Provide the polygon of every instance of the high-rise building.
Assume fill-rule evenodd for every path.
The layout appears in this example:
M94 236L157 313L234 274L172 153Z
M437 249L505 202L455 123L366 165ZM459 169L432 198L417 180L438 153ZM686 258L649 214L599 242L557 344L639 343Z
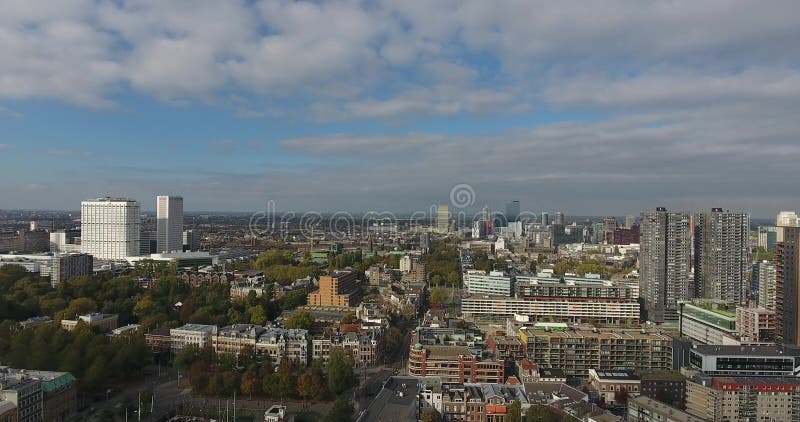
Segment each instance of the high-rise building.
M358 273L347 271L339 271L319 278L319 289L308 295L308 304L314 306L352 307L357 305L360 298L358 293Z
M437 231L441 233L449 233L449 218L450 220L449 207L446 205L439 205L437 208Z
M139 255L141 218L139 203L132 199L104 197L92 200L81 201L81 252L92 255L95 259L108 260L121 260L126 257Z
M774 252L775 248L775 244L777 240L777 227L767 226L759 226L758 229L758 244L757 246L767 252Z
M78 253L72 253L68 254L57 254L53 257L53 261L51 273L51 285L54 287L63 282L68 280L72 277L79 276L89 276L93 274L93 258L91 255Z
M677 319L678 301L690 298L689 289L690 254L690 219L687 212L669 212L664 208L657 208L656 210L643 212L640 219L641 244L640 248L640 297L643 299L645 318L656 323Z
M183 250L183 198L179 196L157 196L157 252L171 252Z
M799 269L800 263L800 227L779 227L779 240L776 245L776 298L775 302L776 320L776 336L779 342L785 344L800 346L800 314L797 309L800 302L800 273Z
M776 267L773 261L764 260L753 264L753 270L752 283L753 287L757 289L757 306L773 311L775 310L776 293Z
M612 216L609 216L604 218L604 240L606 244L614 244L614 235L618 225L616 218Z
M782 211L777 215L776 222L776 226L781 227L796 227L800 226L800 220L796 212L792 211Z
M727 302L744 303L747 291L746 284L750 261L750 216L744 213L724 211L720 208L713 208L711 212L704 212L696 215L694 244L695 250L695 295L702 298L722 300Z
M520 206L520 202L516 200L506 203L506 211L505 215L507 223L516 222L519 218L521 210Z
M549 225L549 214L546 212L542 212L541 215L541 224L542 226L546 226Z
M628 215L625 219L625 227L628 228L632 228L635 224L636 226L636 217L632 215Z
M561 212L556 212L555 217L555 221L553 222L557 225L565 225L565 218L563 213Z
M182 235L183 251L198 251L200 248L200 244L199 233L193 230L184 230Z

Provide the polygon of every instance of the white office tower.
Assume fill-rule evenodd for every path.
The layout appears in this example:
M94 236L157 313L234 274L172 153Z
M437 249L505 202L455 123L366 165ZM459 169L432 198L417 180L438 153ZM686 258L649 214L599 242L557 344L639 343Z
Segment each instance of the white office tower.
M178 196L157 196L157 253L179 251L183 251L183 198Z
M648 320L657 323L677 319L678 301L689 299L690 263L691 240L690 235L690 219L687 212L669 212L661 206L655 210L641 213L640 267L640 296L644 301L644 309Z
M122 260L129 256L135 256L139 254L140 231L141 221L139 203L127 198L116 198L106 197L92 200L81 201L81 252L92 255L95 259L106 260Z

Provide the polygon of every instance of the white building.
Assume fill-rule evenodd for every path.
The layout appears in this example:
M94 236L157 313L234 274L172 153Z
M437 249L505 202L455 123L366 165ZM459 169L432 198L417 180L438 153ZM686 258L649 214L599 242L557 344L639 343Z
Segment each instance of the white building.
M586 300L582 298L535 298L517 299L508 297L477 295L462 299L461 312L465 318L488 319L504 319L516 315L532 316L536 318L547 318L557 321L567 321L577 323L585 323L598 322L612 324L628 323L638 321L640 316L640 310L639 303L634 299L624 299L604 300L599 298L592 300Z
M183 198L179 196L157 196L157 252L166 252L183 251Z
M186 324L184 326L170 330L171 346L173 352L177 352L187 346L194 345L201 349L212 346L212 339L218 332L217 326L212 325L192 324Z
M114 198L106 197L93 200L82 201L81 206L81 251L102 260L121 260L128 256L134 256L139 254L140 232L141 220L139 203L133 200L125 198Z
M310 337L307 330L303 329L295 329L269 328L259 336L255 344L255 353L261 356L267 356L274 363L279 363L284 357L296 364L307 366L309 363L309 357Z
M484 271L476 270L468 270L463 276L464 284L470 294L480 294L498 296L511 296L513 289L513 282L512 277L508 276L501 272L492 271L487 275Z
M412 271L413 267L413 260L409 255L405 255L400 259L399 266L400 271L404 273L408 273Z

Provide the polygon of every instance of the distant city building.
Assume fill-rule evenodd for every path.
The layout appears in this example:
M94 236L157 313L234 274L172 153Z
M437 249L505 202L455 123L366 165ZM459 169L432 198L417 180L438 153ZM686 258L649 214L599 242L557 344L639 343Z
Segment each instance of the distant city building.
M50 243L50 252L55 253L61 253L80 252L80 230L62 230L49 233Z
M133 200L125 198L113 198L108 197L89 200L81 202L81 251L102 260L122 260L129 256L135 256L139 254L141 217L139 203Z
M777 239L777 227L769 226L759 226L758 229L758 244L757 246L767 252L774 252Z
M146 256L152 254L158 253L157 238L157 232L152 230L142 230L140 234L140 248L139 255Z
M91 276L93 273L93 258L90 254L74 253L58 254L53 257L51 276L51 285L54 287L76 276Z
M200 250L200 237L199 233L194 230L184 230L182 234L182 247L183 251L196 251Z
M28 230L24 229L19 231L4 233L0 233L0 253L6 253L10 252L21 253L38 253L50 251L49 233L43 230Z
M691 297L689 290L691 241L689 215L684 212L669 212L664 208L658 208L654 211L646 211L641 214L641 242L639 259L640 265L640 295L643 300L644 316L647 320L657 323L677 319L678 301L687 299Z
M408 255L405 255L400 259L399 264L399 270L404 273L408 273L412 271L413 269L414 259L412 259L412 257Z
M797 306L800 302L800 227L792 226L779 226L778 240L776 247L776 286L775 290L776 302L775 308L776 314L776 332L777 340L782 343L800 346L800 313Z
M746 284L750 261L750 216L744 213L724 211L720 208L715 208L710 212L704 212L696 215L694 238L695 254L695 297L720 300L736 303L744 303L746 298Z
M430 234L426 233L420 233L419 241L420 243L420 249L422 253L426 253L430 252Z
M777 215L776 222L776 227L796 227L800 226L800 220L797 213L793 211L782 211Z
M541 215L541 225L544 226L548 226L550 222L549 221L549 216L548 212L542 212Z
M709 301L696 300L692 302L680 302L679 317L679 331L682 336L693 340L702 344L721 345L724 337L733 337L736 333L736 313L734 305Z
M561 212L556 212L555 217L554 224L561 225L566 225L565 222L565 217L563 213Z
M148 260L164 262L175 262L178 268L184 268L208 266L219 264L219 257L216 255L212 255L208 252L202 251L197 252L168 252L139 256L131 256L124 258L129 264L134 265L139 261Z
M635 216L633 215L629 215L625 217L625 227L627 228L631 228L635 225L637 225L637 220Z
M449 224L450 220L449 207L446 205L439 205L437 208L437 231L440 233L449 233Z
M183 231L183 198L179 196L166 196L162 195L157 197L157 205L156 209L157 215L157 252L166 252L183 251L183 241L182 237Z
M360 299L358 289L358 276L357 272L340 271L329 275L320 276L319 283L319 289L308 296L308 305L318 306L355 307Z
M756 297L758 306L770 310L775 310L776 298L776 267L774 261L763 260L755 263L753 266L752 285L756 288L757 293Z
M506 221L509 223L518 221L521 212L520 203L517 199L506 203L505 213Z
M615 242L614 235L618 227L618 223L615 217L609 216L604 219L604 242L607 244L614 244Z

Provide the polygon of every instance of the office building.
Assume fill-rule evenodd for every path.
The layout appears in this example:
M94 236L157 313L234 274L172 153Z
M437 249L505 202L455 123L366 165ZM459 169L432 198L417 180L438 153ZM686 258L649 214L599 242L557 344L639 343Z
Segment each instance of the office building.
M320 276L319 281L319 289L308 296L308 305L315 306L356 307L360 299L358 285L358 276L357 272L339 271L328 275Z
M506 205L505 212L506 221L509 223L518 221L520 214L521 210L520 206L520 202L516 200L508 202Z
M80 230L75 229L65 230L49 232L50 252L55 253L67 253L80 252Z
M565 217L563 213L561 212L556 212L554 222L554 224L564 226L565 224Z
M440 233L449 233L449 226L450 218L449 207L446 205L439 205L437 208L437 231Z
M90 254L74 253L58 254L53 257L51 273L51 285L54 287L76 276L91 276L93 273L93 258Z
M146 256L157 253L158 248L157 245L157 232L152 230L142 230L140 233L140 249L139 256Z
M710 301L695 300L691 302L681 302L679 310L679 331L682 336L703 344L719 345L724 344L723 338L733 338L736 333L736 305Z
M609 216L604 218L604 232L603 239L606 244L614 244L614 234L618 227L618 223L615 217Z
M191 251L200 251L200 236L198 232L194 230L184 230L182 234L182 240L183 248L182 248L184 252Z
M465 318L477 321L501 321L516 315L528 317L532 319L563 321L572 323L625 324L638 322L640 317L640 305L635 299L622 300L591 298L572 298L566 297L558 298L532 297L523 299L504 296L473 295L462 299L461 304L461 312Z
M796 227L800 226L800 219L795 211L782 211L777 215L776 222L776 227ZM780 230L778 230L778 234L780 235ZM775 240L780 242L780 239Z
M643 301L644 319L657 323L677 319L678 301L689 299L690 263L690 252L691 244L689 215L684 212L669 212L664 208L658 208L654 211L646 211L641 214L640 223L641 242L639 259L640 265L640 295Z
M695 345L689 352L689 367L699 371L708 376L730 376L741 377L745 376L760 377L797 377L800 373L800 350L772 345L751 345L747 346L731 345L724 346L714 345Z
M186 324L178 328L170 329L171 346L173 354L188 346L192 345L202 349L212 346L212 339L217 333L217 326L212 325L194 324Z
M549 216L548 212L542 212L541 215L541 225L544 226L548 226L549 224Z
M736 328L739 338L742 343L754 343L775 342L776 319L774 311L759 307L740 307L736 309Z
M705 420L651 398L644 395L627 400L627 421L634 422L705 422Z
M762 249L767 252L774 252L777 239L777 227L769 226L759 226L758 229L758 243L757 245L759 249Z
M800 312L798 312L798 303L800 303L800 258L800 227L787 227L779 227L779 239L776 245L776 284L775 291L776 333L777 339L780 343L800 346Z
M163 196L157 196L157 223L157 253L183 251L183 198L179 196Z
M140 229L141 221L139 203L131 199L106 197L93 200L82 201L81 206L81 252L92 255L95 259L106 260L122 260L129 256L137 256L140 252Z
M498 271L493 271L488 274L481 270L468 270L463 275L464 286L469 294L478 294L485 295L504 296L508 297L512 295L513 291L513 278Z
M695 254L695 297L720 300L735 303L744 303L746 299L746 284L750 260L750 216L744 213L724 211L720 208L713 208L711 212L704 212L696 215L694 238Z
M409 353L408 370L410 375L419 376L432 376L439 377L445 382L453 383L476 382L491 382L500 383L504 381L504 363L478 349L465 346L425 345L418 343L413 336Z
M716 422L731 421L774 421L786 422L800 420L800 378L751 378L727 377L711 378L698 376L687 382L687 411L703 420Z
M756 301L758 306L770 310L775 310L776 298L776 267L774 261L763 260L753 264L752 285L757 290Z
M519 331L520 340L526 345L526 358L541 365L563 369L568 376L587 377L590 369L603 370L614 370L627 369L641 371L668 370L672 369L672 338L655 330L611 329L600 329L590 326L567 327L565 323L562 328L552 328L544 325L534 328L524 328Z

